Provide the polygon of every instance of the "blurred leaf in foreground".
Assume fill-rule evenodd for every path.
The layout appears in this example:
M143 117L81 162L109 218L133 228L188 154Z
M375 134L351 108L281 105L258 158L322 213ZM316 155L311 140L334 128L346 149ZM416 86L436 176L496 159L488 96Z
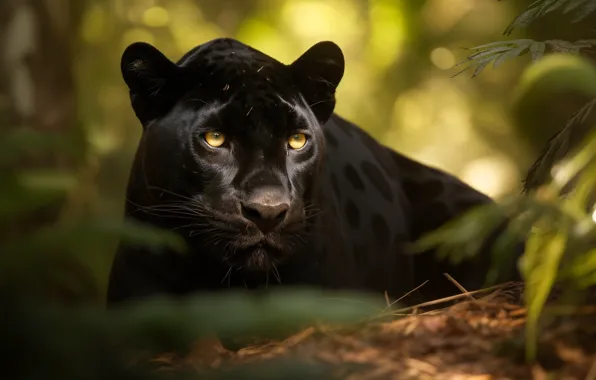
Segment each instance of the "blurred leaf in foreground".
M250 294L230 292L197 296L185 300L157 299L142 301L110 312L91 308L62 309L49 306L39 302L32 303L13 297L3 297L0 301L7 311L0 315L3 328L0 332L0 339L6 347L12 347L0 360L9 378L32 379L124 379L151 378L143 365L154 354L186 346L199 338L211 336L214 332L228 334L282 333L318 322L325 323L353 323L376 315L383 304L381 299L368 296L345 293L325 293L304 289L271 291L266 294ZM274 363L276 378L296 378L292 373L322 375L322 369L312 365L280 366ZM239 372L232 369L220 373L214 378L234 378ZM253 367L250 371L265 375L270 368ZM131 367L126 364L134 357L141 358L137 366Z
M37 294L47 286L56 286L69 293L82 291L91 288L91 268L85 267L87 248L100 244L105 240L126 241L149 247L168 247L175 252L184 253L186 246L182 238L170 232L130 222L94 219L96 220L78 220L51 224L37 229L22 237L3 242L0 247L3 253L0 257L0 286L16 288L24 294L31 292Z
M527 248L522 263L522 270L525 280L525 302L528 308L528 317L526 323L526 352L528 359L533 360L536 355L536 346L538 335L538 320L551 289L555 281L560 262L565 251L565 246L567 238L564 232L555 230L542 233L534 233L529 239L527 243Z

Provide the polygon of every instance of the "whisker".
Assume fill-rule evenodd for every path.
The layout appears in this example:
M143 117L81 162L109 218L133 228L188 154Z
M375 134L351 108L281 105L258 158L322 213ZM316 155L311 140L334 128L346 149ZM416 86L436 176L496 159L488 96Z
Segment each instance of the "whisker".
M161 188L157 186L151 185L147 185L147 189L151 190L155 190L175 196L192 202L193 198L182 194L177 193L173 191L167 189Z
M278 269L275 263L272 263L273 273L279 284L281 284L281 277Z
M209 105L210 104L205 101L201 99L197 98L190 98L186 100L189 102L197 102L201 103L205 105Z
M223 278L220 283L223 283L228 277L228 285L230 284L232 268L233 268L231 265Z
M166 211L173 212L184 212L191 213L198 216L209 215L205 212L206 210L196 207L192 207L191 205L184 203L163 203L155 205L147 206L137 206L139 209L144 210Z
M186 204L178 204L174 203L168 204L162 204L146 206L136 204L133 202L128 202L138 208L134 212L142 212L150 215L157 216L174 216L201 217L206 216L206 214Z
M171 219L172 218L187 219L191 220L196 218L196 216L194 215L177 214L169 213L160 213L145 211L141 211L148 215Z
M186 228L203 227L209 227L212 225L208 223L191 223L189 224L183 225L172 228L173 231Z

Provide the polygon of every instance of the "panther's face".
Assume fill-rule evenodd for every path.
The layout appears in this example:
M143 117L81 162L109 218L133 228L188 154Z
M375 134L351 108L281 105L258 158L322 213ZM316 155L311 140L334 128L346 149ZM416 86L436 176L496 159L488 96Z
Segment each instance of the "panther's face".
M335 90L343 74L343 55L334 43L322 42L312 47L291 65L285 65L235 40L217 39L194 49L174 64L152 46L142 43L132 44L123 54L122 65L123 76L130 89L133 107L144 129L129 184L127 207L134 217L182 232L190 243L203 254L222 261L231 268L266 271L306 248L307 236L313 218L320 210L317 201L320 173L325 147L322 126L333 113Z

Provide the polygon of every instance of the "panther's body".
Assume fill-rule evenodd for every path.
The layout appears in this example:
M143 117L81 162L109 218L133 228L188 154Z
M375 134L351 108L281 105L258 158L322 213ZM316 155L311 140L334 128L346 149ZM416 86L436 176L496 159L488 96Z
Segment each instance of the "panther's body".
M191 251L185 256L166 251L154 253L140 246L121 245L113 262L108 295L108 304L160 293L183 295L198 291L283 284L302 284L336 288L347 288L385 292L397 298L426 280L432 281L421 290L426 297L444 296L459 291L440 275L447 271L463 285L473 288L481 285L488 266L487 253L479 255L477 261L453 266L436 261L431 254L408 256L407 244L467 211L471 207L493 201L448 173L420 164L379 144L360 128L333 114L335 90L343 74L343 55L336 45L327 41L314 46L291 65L285 65L237 41L229 39L219 39L199 46L174 64L148 44L131 44L122 57L123 76L130 88L133 107L144 128L128 185L126 217L179 232L186 239ZM305 145L294 150L296 140Z

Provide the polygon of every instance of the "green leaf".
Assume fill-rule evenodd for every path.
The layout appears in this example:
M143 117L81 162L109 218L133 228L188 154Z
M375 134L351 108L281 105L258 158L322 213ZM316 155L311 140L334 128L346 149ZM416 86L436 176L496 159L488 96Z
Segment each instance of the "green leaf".
M494 62L493 67L495 70L499 65L500 67L501 63L508 59L516 57L520 55L527 49L528 49L528 45L524 45L517 47L505 53L504 53Z
M577 257L565 268L559 274L562 279L568 279L574 281L582 282L586 278L590 278L596 274L596 249L592 249L583 254L582 254Z
M4 306L0 318L3 328L0 332L0 341L12 348L9 355L4 355L5 363L10 363L11 378L50 379L176 379L195 379L199 378L220 379L276 378L290 379L323 378L319 367L291 361L275 361L272 366L255 364L249 367L236 365L206 373L191 371L150 371L146 363L156 354L179 348L187 349L188 344L215 332L248 335L265 332L270 328L292 333L306 324L311 325L316 322L350 324L375 316L384 305L383 298L351 293L323 292L307 289L271 291L267 294L236 292L206 294L177 300L163 298L143 301L110 311L87 306L60 308L40 300L34 302L0 293L0 304ZM30 358L36 358L34 367L28 361L18 360L13 364L14 358ZM274 369L274 374L265 372Z
M52 152L59 152L62 154L76 154L79 147L63 134L54 132L45 132L22 127L12 129L8 132L3 133L0 137L0 163L6 163L11 162L26 153L33 152L36 154Z
M15 261L26 261L35 266L35 260L41 259L38 252L59 252L74 257L84 254L88 246L102 243L106 240L124 241L148 248L166 248L177 252L184 253L186 249L185 240L173 232L129 221L125 222L114 220L84 220L53 225L41 228L22 239L5 244L1 247L4 254L0 256L0 268L8 270L13 267Z
M543 0L538 0L533 3L526 8L521 14L517 16L505 30L503 35L510 35L515 28L520 28L524 27L528 25L537 18L538 18L540 14L540 10L539 6L540 6Z
M543 150L538 158L528 171L528 173L524 181L524 192L528 192L537 188L549 180L554 166L568 156L572 139L576 139L576 136L582 134L581 124L591 113L596 103L595 98L573 114L564 127L549 139L546 146ZM554 183L561 188L568 184L570 180L576 177L579 172L595 158L596 154L596 135L592 134L585 137L584 142L580 144L580 148L575 148L576 155L571 157L569 161L561 166L558 170L566 173L565 177L568 178L565 183Z
M503 41L483 45L473 48L479 50L457 64L456 67L468 62L473 62L469 65L477 65L472 76L475 77L481 73L484 68L488 65L490 61L494 59L493 68L497 68L499 66L507 59L519 56L535 42L530 39L517 39L519 40ZM456 76L469 69L471 66L453 75Z
M28 170L18 174L17 179L20 185L25 189L45 190L63 192L69 191L75 188L78 184L78 178L71 172L59 170L49 170L45 169L43 170Z
M515 45L530 44L534 41L530 39L517 39L515 40L501 41L493 42L481 45L471 48L469 49L472 50L484 50L490 48L494 46L509 45Z
M415 252L423 252L435 248L438 258L449 258L452 263L457 263L478 253L485 239L503 220L503 216L501 206L496 204L490 204L482 206L476 207L470 210L460 217L419 238L410 248Z
M529 5L525 10L512 21L504 31L504 35L510 35L514 29L526 27L537 19L548 14L561 9L563 13L568 13L574 11L575 16L571 22L574 23L578 22L584 19L595 11L596 11L596 3L592 0L537 0Z
M577 10L576 15L572 21L573 22L578 22L583 20L593 13L596 9L596 2L592 1L585 1L579 9Z
M231 337L241 337L253 334L282 335L298 328L303 328L317 322L335 323L342 324L363 321L377 316L385 306L383 298L360 293L328 292L312 289L287 288L264 292L236 291L199 295L183 299L156 298L127 305L114 311L111 315L116 325L115 334L132 342L145 342L163 346L186 344L190 341L215 333Z
M62 181L53 182L50 180L38 188L31 186L33 181L24 180L16 175L4 175L0 174L0 182L3 184L0 187L0 223L9 223L14 221L14 219L26 213L60 199L64 197L72 184L72 178L65 176Z
M561 8L566 1L567 0L545 0L545 1L542 5L539 16L541 16L556 10L557 9Z
M515 46L516 45L506 44L506 45L487 49L479 51L469 56L464 62L472 60L477 60L486 56L508 51L514 48Z
M487 61L481 63L476 67L472 76L472 78L473 78L479 75L484 68L491 62L487 60Z
M563 53L578 53L580 49L580 47L571 42L563 40L559 40L556 39L552 40L548 40L547 42L552 49L556 52Z
M564 10L563 13L568 13L587 3L591 1L592 0L570 0Z
M548 231L545 233L535 233L528 239L525 255L522 261L522 271L525 281L525 302L528 309L528 313L526 327L526 354L528 360L534 360L536 356L538 329L538 322L545 303L557 276L558 267L564 253L567 239L567 235L559 231Z

